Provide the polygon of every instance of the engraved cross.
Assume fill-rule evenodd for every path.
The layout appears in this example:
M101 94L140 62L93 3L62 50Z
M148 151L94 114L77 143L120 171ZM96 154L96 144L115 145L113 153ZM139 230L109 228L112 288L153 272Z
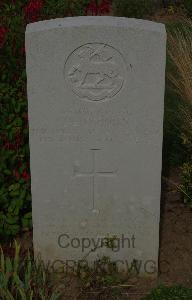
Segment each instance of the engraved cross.
M98 211L95 207L95 193L96 181L96 177L102 177L100 176L108 177L112 177L116 176L117 170L113 171L97 171L96 166L96 155L97 151L99 151L102 149L89 149L91 150L92 160L92 167L90 172L80 172L78 167L75 167L74 170L74 176L77 177L89 177L91 180L91 186L92 192L91 190L92 196L92 211L94 212L98 212Z

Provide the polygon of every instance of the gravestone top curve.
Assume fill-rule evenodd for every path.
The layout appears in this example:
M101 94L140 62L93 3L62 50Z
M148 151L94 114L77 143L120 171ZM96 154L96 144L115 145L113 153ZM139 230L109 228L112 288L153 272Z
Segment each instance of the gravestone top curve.
M68 27L91 26L108 26L123 27L127 27L139 30L143 30L159 32L159 33L166 34L165 25L161 23L157 23L152 21L148 21L140 19L120 17L102 16L81 16L77 17L72 17L60 18L42 21L37 22L33 23L27 25L26 32L27 33L39 31L49 30L59 28Z

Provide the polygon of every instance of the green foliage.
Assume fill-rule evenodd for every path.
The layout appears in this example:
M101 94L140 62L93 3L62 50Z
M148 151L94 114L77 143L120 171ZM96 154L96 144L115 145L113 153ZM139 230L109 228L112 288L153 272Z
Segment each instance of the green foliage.
M88 4L89 0L77 0L73 1L69 0L58 0L54 1L50 0L46 0L45 3L43 10L43 17L47 19L51 17L52 18L56 18L68 16L79 16L84 15L84 13L85 9Z
M29 170L28 128L27 121L25 117L27 114L27 103L23 88L25 86L23 80L21 79L13 85L5 83L0 84L1 113L0 116L0 167L1 171L0 178L0 236L1 240L15 235L22 229L27 229L31 228L31 202Z
M192 104L190 103L182 103L184 104L180 105L180 109L179 114L180 112L180 118L182 121L181 131L181 135L182 143L185 149L185 162L188 161L192 162Z
M184 202L192 208L192 163L184 163L181 169L182 169L182 173L181 178L182 184L180 186L180 190L182 193L184 198Z
M87 264L83 265L79 265L78 272L78 274L83 283L84 287L91 288L98 288L104 286L110 286L119 284L123 282L122 277L121 279L117 271L117 267L115 263L111 261L109 257L104 256L96 261L93 268L88 268Z
M184 125L182 128L182 135L181 133L182 142L185 148L185 155L186 155L185 159L185 163L182 165L181 170L181 184L179 187L184 199L184 203L185 203L190 207L192 208L192 106L186 106L184 110L181 110L182 114L182 117L184 121Z
M88 0L56 0L58 1L47 0L43 1L43 7L40 6L38 12L29 6L30 0L12 2L5 0L0 5L0 100L0 199L0 240L6 240L14 236L23 230L27 230L31 228L31 203L30 182L29 159L28 132L26 84L24 38L24 34L27 23L46 19L84 14L84 10L88 3ZM30 11L29 17L26 13L27 6ZM36 5L42 1L37 1Z
M15 254L13 258L7 257L4 254L4 253L1 247L0 260L0 299L11 300L31 300L35 299L44 300L48 299L52 300L56 300L60 298L60 295L57 289L54 289L50 282L49 277L49 273L46 269L42 262L35 262L29 253L23 258L20 254L20 247L15 241Z
M154 289L151 293L151 294L144 298L141 299L144 300L184 300L191 300L192 298L192 289L189 289L179 285L175 285L171 287L166 287L162 285L160 285L160 286Z
M170 89L168 87L168 82L165 95L165 100L164 123L164 128L163 151L163 173L168 174L171 168L174 168L180 166L185 162L186 156L186 148L183 142L181 134L182 133L183 121L181 114L180 116L180 111L179 107L180 101L179 97Z
M192 81L190 76L192 59L191 56L192 30L192 24L188 19L187 22L183 22L174 27L169 30L168 39L168 76L170 80L170 86L174 89L178 96L176 94L172 100L172 107L175 106L172 123L172 128L177 134L173 134L180 142L181 147L179 152L183 153L183 161L181 165L184 165L181 169L182 173L182 184L178 187L184 196L184 201L192 207L192 133L192 95L191 91L192 85ZM171 120L171 118L166 116L165 112L165 120ZM164 123L167 124L167 121ZM173 152L177 153L176 151Z
M191 160L192 146L192 108L190 101L186 101L186 97L179 89L185 81L181 76L182 75L186 74L186 82L189 83L188 76L188 66L185 71L184 65L190 66L190 60L188 63L184 63L184 55L190 58L190 53L188 56L188 47L187 46L188 40L182 42L181 39L177 37L177 32L180 32L182 37L189 36L189 29L186 30L185 22L177 21L179 22L174 22L166 26L168 37L168 43L167 64L166 68L167 74L166 86L165 101L164 126L164 145L163 149L164 171L169 172L171 167L180 167L183 163ZM182 56L179 49L174 48L180 43L182 45L181 50L183 49ZM182 65L180 69L176 64L175 61L180 61ZM182 91L189 90L191 89L187 87L183 87ZM176 50L178 54L176 57ZM175 60L172 60L174 56ZM174 40L171 38L174 37Z
M117 0L113 0L113 7L116 15L117 14L118 16L131 17L138 18L142 18L152 13L153 5L154 2L151 0L128 0L130 1L124 0L120 0L122 1Z
M183 0L183 4L186 11L189 16L192 17L192 0Z

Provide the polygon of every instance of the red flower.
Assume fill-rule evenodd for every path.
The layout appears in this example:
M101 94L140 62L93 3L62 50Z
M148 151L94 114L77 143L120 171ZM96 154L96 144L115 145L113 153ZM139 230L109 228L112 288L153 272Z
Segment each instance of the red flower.
M16 149L16 145L13 143L7 142L3 145L4 149L9 150L15 150Z
M25 53L25 47L22 47L20 51L21 55L24 56L25 56L26 51Z
M89 12L93 14L93 15L97 15L98 13L98 6L97 6L95 1L93 0L91 0L88 5L86 9L86 10L85 14L86 12L86 16Z
M24 120L28 122L28 115L29 114L25 113L23 115Z
M21 135L17 134L15 137L14 143L10 142L7 138L4 138L3 148L6 150L17 150L17 152L22 144L22 140Z
M85 14L91 13L93 15L101 15L107 13L109 13L111 9L111 1L109 0L101 0L99 4L97 4L95 0L90 0L90 1L86 9Z
M30 22L34 22L38 20L38 16L40 12L43 7L43 1L41 0L31 0L24 9L25 15L26 20Z
M2 26L0 26L0 49L3 48L4 42L5 44L8 29Z
M26 181L28 181L30 179L30 175L25 169L22 174L23 179Z
M13 174L17 181L18 179L19 181L19 172L15 170L14 169Z
M18 163L18 164L20 168L23 164L23 161L20 159L19 158Z
M109 13L111 10L111 4L109 0L102 0L102 1L99 8L100 14Z
M15 141L15 148L18 150L20 147L22 143L21 137L17 137L17 139Z

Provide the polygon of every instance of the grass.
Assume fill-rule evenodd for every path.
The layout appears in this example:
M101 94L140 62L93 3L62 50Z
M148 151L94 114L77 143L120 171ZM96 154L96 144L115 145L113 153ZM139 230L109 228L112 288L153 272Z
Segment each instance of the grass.
M183 19L183 22L171 29L168 33L168 52L169 66L167 74L168 74L168 81L169 85L172 89L172 94L175 93L179 100L177 103L177 114L174 114L175 118L174 117L176 125L172 125L173 129L177 126L177 135L174 136L179 138L184 160L182 163L181 172L181 184L180 188L183 192L184 201L192 208L192 202L191 198L192 192L192 21L187 19Z
M56 280L52 280L52 275L40 260L35 261L32 256L28 251L25 255L21 255L20 246L15 240L15 254L11 257L7 255L6 257L1 247L0 260L0 299L5 300L57 300L68 299L64 289L59 286L62 281ZM130 288L135 286L127 283L128 278L122 277L116 273L114 267L110 262L108 258L104 258L98 262L98 268L93 270L81 268L78 275L79 280L78 291L78 298L73 298L76 299L88 300L93 299L105 299L118 300L122 298L124 294L131 295ZM141 300L192 300L192 290L179 285L168 287L161 285L150 291L152 292ZM62 276L61 272L59 276Z
M35 261L33 255L28 251L22 254L21 247L15 240L14 242L14 253L11 251L9 255L5 255L3 249L0 250L0 299L5 300L58 300L67 299L69 291L66 290L66 286L73 286L73 280L78 283L78 287L74 292L74 298L76 297L76 293L78 293L79 297L78 299L86 299L87 295L91 296L96 294L99 295L105 299L109 296L112 299L119 299L122 291L129 287L126 283L127 277L123 278L118 274L114 265L107 257L103 257L102 259L97 261L96 267L92 269L82 265L78 270L76 274L67 274L63 269L61 270L52 269L45 266L43 262L39 259Z
M35 299L42 300L56 300L60 299L60 294L56 287L52 286L50 282L50 276L49 272L44 265L40 260L35 262L32 255L28 252L24 257L21 256L20 251L20 246L15 240L15 253L13 257L5 256L2 248L1 247L0 262L0 299L7 300L31 300Z
M151 292L151 294L146 297L141 299L142 300L191 300L192 298L192 289L189 289L179 285L175 285L171 287L167 287L162 285L160 285Z
M168 38L168 48L171 50L167 52L166 77L165 102L164 121L164 131L163 154L163 175L168 176L171 169L180 167L186 161L187 149L183 141L182 135L185 121L181 112L181 105L184 109L187 104L183 100L182 96L178 93L170 78L178 78L178 72L169 52L172 50L170 42L169 36L173 35L176 29L182 30L183 26L183 19L174 20L169 22L165 19L166 27Z
M181 26L176 28L173 32L168 34L168 54L174 65L176 72L174 73L170 72L168 74L171 82L175 88L175 90L181 97L184 100L191 104L192 104L192 68L191 64L192 60L192 22L189 20L184 20L184 22Z
M168 57L171 63L169 63L169 67L167 71L168 76L169 84L173 92L178 96L180 100L178 103L178 118L180 122L180 135L182 139L183 145L186 145L186 150L188 150L191 155L192 145L192 21L185 19L181 25L175 27L172 31L168 32Z

